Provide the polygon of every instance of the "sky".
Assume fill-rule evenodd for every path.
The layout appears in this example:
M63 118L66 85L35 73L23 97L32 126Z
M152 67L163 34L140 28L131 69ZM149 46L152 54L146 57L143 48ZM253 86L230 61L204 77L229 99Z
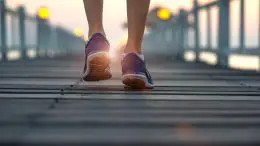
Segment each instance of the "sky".
M51 14L50 19L51 23L56 25L60 25L69 29L73 31L74 28L81 28L86 35L88 31L88 27L84 10L83 1L81 0L6 0L9 7L14 8L20 5L25 5L26 10L29 14L34 15L37 10L40 6L45 6L49 8ZM108 38L112 43L116 43L119 40L126 35L126 31L122 29L122 23L126 21L126 0L104 0L104 25ZM246 0L246 45L256 45L258 37L258 27L259 15L258 17L259 0ZM239 13L239 0L234 0L231 5L231 39L231 43L234 47L238 45L239 37L239 19L237 14ZM151 0L151 8L157 5L161 5L170 9L174 12L178 12L181 7L188 10L192 8L192 0ZM200 13L201 28L201 32L202 42L207 42L202 40L204 40L206 36L206 15L205 11ZM213 19L217 20L217 10L212 10ZM200 5L215 0L199 0ZM217 25L212 26L213 31L217 31Z

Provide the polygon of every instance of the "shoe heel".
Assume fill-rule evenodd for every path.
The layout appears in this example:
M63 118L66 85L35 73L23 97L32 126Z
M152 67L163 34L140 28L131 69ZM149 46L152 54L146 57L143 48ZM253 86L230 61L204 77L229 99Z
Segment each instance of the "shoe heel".
M145 77L138 76L132 75L124 75L124 76L122 80L123 84L127 86L128 87L132 88L133 89L144 89L148 88L146 86Z
M96 53L89 57L87 61L87 69L86 73L87 73L84 78L85 81L97 81L110 79L112 76L110 70L110 58L108 53L106 52L98 52L100 53Z

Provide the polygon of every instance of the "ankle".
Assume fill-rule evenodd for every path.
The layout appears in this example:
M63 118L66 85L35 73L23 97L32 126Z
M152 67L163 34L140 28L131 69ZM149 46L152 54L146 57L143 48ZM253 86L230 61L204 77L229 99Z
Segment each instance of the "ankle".
M94 34L99 33L106 37L106 35L103 29L90 29L88 35L89 38L93 36Z
M125 47L124 52L125 54L130 53L142 54L142 52L140 48L141 47L136 46L126 45L126 49Z
M144 60L144 55L142 54L137 53L133 52L129 52L132 53L136 54L143 62ZM122 59L126 57L129 53L123 53L122 55Z
M105 38L106 36L107 35L103 32L100 32L96 31L98 32L89 33L88 38L91 38L94 34L99 33L103 35Z

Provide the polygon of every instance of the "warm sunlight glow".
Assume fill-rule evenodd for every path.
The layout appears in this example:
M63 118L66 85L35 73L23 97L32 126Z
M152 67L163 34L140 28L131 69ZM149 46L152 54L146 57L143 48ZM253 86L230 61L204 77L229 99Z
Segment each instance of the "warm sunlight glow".
M35 49L29 49L27 52L27 56L30 58L35 58L37 56L36 51Z
M260 63L259 65L260 61L258 56L249 56L236 54L232 54L231 56L230 54L229 61L229 66L232 68L246 70L259 70L260 68Z
M114 49L110 49L109 53L109 57L112 58L116 57L115 56L115 50Z
M123 39L121 39L117 42L115 48L114 46L115 50L115 51L119 51L123 49L128 39L128 35L126 34L121 38Z
M43 20L44 20L48 19L50 15L49 12L48 8L46 7L40 7L38 10L38 17Z
M165 8L162 8L158 10L157 15L160 19L166 21L170 19L171 15L171 14L170 10Z
M186 61L190 61L190 62L195 60L196 58L195 53L192 51L188 51L184 53L184 58Z
M88 41L88 36L86 35L83 37L84 41Z
M20 52L17 50L11 50L13 51L9 51L7 54L8 61L9 60L18 60L21 56Z
M217 55L215 53L207 52L201 52L199 56L200 60L207 63L211 65L216 65L217 63Z

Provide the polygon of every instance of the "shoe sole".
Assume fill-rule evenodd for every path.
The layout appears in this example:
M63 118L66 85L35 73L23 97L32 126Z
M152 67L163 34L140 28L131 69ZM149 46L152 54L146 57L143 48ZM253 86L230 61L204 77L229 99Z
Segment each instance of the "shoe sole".
M122 79L123 84L127 86L125 87L128 87L134 89L152 89L153 87L153 85L152 85L147 82L147 78L146 77L142 75L132 74L127 74L123 76Z
M86 81L97 81L110 79L112 76L109 65L110 65L110 60L109 53L105 52L100 52L93 54L88 57L87 64L87 70L83 76L83 79Z

